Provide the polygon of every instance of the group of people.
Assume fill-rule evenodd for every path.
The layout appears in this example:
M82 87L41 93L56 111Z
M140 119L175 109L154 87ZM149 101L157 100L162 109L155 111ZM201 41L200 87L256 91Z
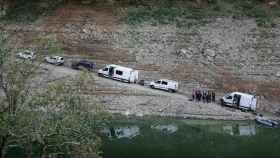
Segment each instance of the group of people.
M194 89L192 92L192 100L195 101L199 102L201 101L205 103L215 102L215 92L213 91L208 90L204 90Z

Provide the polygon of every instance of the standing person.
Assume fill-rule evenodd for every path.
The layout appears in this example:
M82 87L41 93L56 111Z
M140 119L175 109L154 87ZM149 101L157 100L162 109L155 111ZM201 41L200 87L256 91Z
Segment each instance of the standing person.
M205 104L206 101L206 90L203 90L202 95L202 99Z
M196 96L195 91L193 88L192 93L192 101L195 101L195 94Z
M215 93L216 92L212 91L212 102L216 103L215 102Z
M198 90L196 88L195 93L195 100L198 101Z
M206 100L208 104L211 100L211 96L209 95L211 95L209 90L207 91Z
M197 101L200 102L201 98L201 94L200 90L197 90Z

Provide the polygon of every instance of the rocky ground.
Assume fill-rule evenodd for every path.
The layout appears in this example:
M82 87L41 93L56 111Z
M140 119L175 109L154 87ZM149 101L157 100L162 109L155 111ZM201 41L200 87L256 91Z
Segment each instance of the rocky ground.
M139 117L150 116L166 116L186 118L208 119L225 120L253 120L256 116L250 112L243 112L237 109L222 106L217 103L208 103L189 101L189 95L178 93L173 93L152 89L147 86L143 86L136 84L129 84L97 76L97 74L93 72L91 75L94 85L94 90L90 91L85 91L83 92L95 101L98 100L107 112L114 114L130 115ZM71 68L63 66L55 66L48 64L43 64L40 75L33 84L37 87L44 87L53 82L58 81L66 81L71 78L81 75L81 71L71 69ZM279 120L279 117L271 116L274 120Z
M228 120L244 120L253 119L256 117L250 113L242 112L239 110L221 106L215 103L206 103L189 101L189 97L184 94L176 93L171 93L163 91L151 89L148 87L135 84L130 84L112 80L107 78L99 77L94 73L92 73L92 78L95 84L95 90L87 92L86 93L96 98L105 106L105 110L111 113L127 115L133 115L142 117L148 115L163 116L167 116L189 118L211 119ZM44 83L47 83L60 80L64 80L68 78L74 77L80 74L80 71L75 70L65 67L58 67L47 64L43 65L45 73L41 76L44 78Z
M126 24L116 12L111 8L80 5L74 5L70 3L57 9L53 15L42 18L31 24L12 24L0 23L0 30L9 33L9 45L21 48L37 48L33 40L39 37L53 37L63 48L64 52L63 56L67 59L66 67L70 65L73 60L86 59L91 60L96 63L98 68L111 63L132 67L140 71L140 79L149 80L163 78L177 80L180 85L179 94L170 94L160 91L155 91L139 86L125 84L104 79L97 78L97 83L107 91L100 90L100 97L110 111L127 114L144 115L148 114L180 116L186 117L191 116L221 118L251 118L250 114L242 113L237 110L228 109L214 104L205 104L189 102L187 97L194 88L214 89L218 94L222 95L228 92L239 91L255 94L261 98L258 110L273 113L280 111L280 57L279 44L280 22L276 21L275 26L270 28L262 28L257 26L255 20L248 18L221 17L205 19L203 24L196 22L192 26L193 19L190 19L188 27L178 27L174 24L154 25L148 22L137 25ZM76 71L60 68L55 68L54 72L59 71L58 75L70 75Z

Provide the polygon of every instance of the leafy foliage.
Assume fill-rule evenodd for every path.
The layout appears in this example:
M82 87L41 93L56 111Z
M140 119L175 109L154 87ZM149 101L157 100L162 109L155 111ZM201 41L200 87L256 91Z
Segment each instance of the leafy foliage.
M5 55L9 53L7 49L1 49L0 53L1 58L0 73L0 91L5 94L0 96L1 105L0 108L0 157L4 158L15 150L21 150L25 157L39 157L43 158L50 157L88 157L99 158L101 153L100 150L101 140L96 134L97 126L100 122L104 122L103 118L104 114L100 104L93 98L88 96L83 93L83 89L94 91L94 82L90 74L84 73L79 77L56 83L51 83L46 87L32 87L34 77L38 77L41 67L40 59L35 61L14 59L11 54ZM50 50L60 50L53 48L56 46L47 40L39 40L43 46L50 46ZM4 40L0 40L1 48L5 48Z
M7 14L1 19L4 20L14 22L32 22L38 19L39 17L50 14L55 8L65 0L55 0L49 1L27 0L29 1L23 0L16 0L12 5L7 12Z

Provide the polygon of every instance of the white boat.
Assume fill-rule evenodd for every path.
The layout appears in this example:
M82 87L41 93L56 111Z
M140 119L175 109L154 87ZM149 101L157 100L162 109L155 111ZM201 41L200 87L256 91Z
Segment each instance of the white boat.
M275 127L279 124L277 122L265 117L264 118L261 114L257 116L256 115L255 121L260 124L270 127Z

